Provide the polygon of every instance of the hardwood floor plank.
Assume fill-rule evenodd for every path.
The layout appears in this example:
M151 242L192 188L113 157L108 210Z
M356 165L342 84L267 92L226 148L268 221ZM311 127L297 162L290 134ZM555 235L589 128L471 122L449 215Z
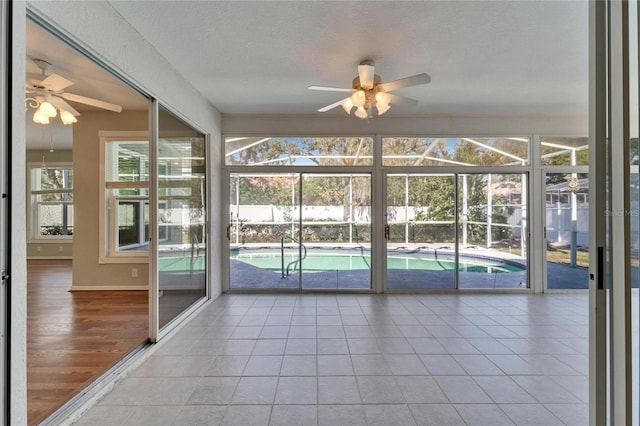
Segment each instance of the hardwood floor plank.
M29 260L27 267L27 402L29 426L38 424L148 338L148 293L143 291L120 291L68 292L71 285L71 260Z

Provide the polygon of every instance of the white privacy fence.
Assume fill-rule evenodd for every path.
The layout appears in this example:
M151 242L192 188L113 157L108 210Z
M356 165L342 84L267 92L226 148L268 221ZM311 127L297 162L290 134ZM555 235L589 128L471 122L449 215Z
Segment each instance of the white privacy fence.
M576 245L587 247L589 243L589 203L580 203L575 210L575 221L572 220L572 209L569 203L546 204L546 238L548 242L569 246L572 240L572 232L576 234ZM299 221L300 216L300 207L296 207L269 205L231 205L232 223L240 222L247 225L286 224ZM348 206L302 206L302 220L317 223L354 224L371 222L371 206L354 207L350 210ZM415 222L418 215L426 208L406 207L387 207L388 222L392 224L402 224ZM520 237L523 224L522 210L519 206L514 208L511 214L505 218L505 223L492 223L491 226L505 226L511 228L513 237ZM634 249L638 249L640 222L640 218L638 214L639 202L633 201L630 208L632 238ZM488 222L472 222L486 226Z
M570 245L572 240L572 233L576 232L576 245L581 246L588 247L589 243L589 207L588 203L579 204L575 209L576 217L575 224L572 218L572 209L570 203L559 203L555 204L546 204L546 241L560 245Z

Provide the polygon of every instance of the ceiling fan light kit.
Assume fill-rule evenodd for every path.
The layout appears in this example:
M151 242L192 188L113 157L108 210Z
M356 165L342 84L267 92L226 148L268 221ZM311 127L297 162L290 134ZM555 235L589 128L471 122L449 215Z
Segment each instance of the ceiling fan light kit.
M42 124L50 124L50 118L55 118L60 111L60 119L64 125L72 124L78 122L76 117L81 114L73 108L65 99L71 101L89 105L116 112L122 112L122 106L95 99L64 92L64 89L75 83L57 74L53 73L46 76L45 72L53 68L52 64L42 59L33 59L33 61L41 70L41 80L35 79L28 79L25 93L34 95L25 97L25 109L32 108L36 109L32 118L35 123Z
M349 116L355 110L354 115L361 119L371 118L373 114L373 106L375 106L379 117L388 111L392 103L404 103L417 104L417 100L389 93L390 91L412 86L429 83L431 77L425 73L412 76L386 83L382 83L380 76L374 73L374 62L370 60L363 60L358 67L358 75L353 80L351 89L320 86L308 86L309 90L352 92L351 96L319 109L318 112L325 112L340 105Z

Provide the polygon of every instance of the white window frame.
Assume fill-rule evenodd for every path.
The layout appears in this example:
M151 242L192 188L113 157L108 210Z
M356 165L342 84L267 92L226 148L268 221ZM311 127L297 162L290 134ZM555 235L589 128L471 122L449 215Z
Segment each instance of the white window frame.
M73 194L73 188L61 190L47 190L35 189L32 187L34 178L33 174L35 169L50 168L73 169L73 164L70 162L52 162L44 165L40 163L32 162L27 163L27 186L29 189L29 204L27 226L28 243L62 243L60 242L70 243L73 241L73 235L40 235L38 231L39 227L39 217L37 208L40 203L35 201L35 196L49 193L68 193ZM73 206L73 201L61 204L69 204Z
M149 200L149 196L115 196L108 199L105 195L107 189L112 189L120 186L128 188L149 188L149 181L119 183L115 182L106 183L106 154L107 144L111 142L128 141L149 141L148 131L99 131L100 150L99 169L99 186L98 190L99 196L99 264L116 263L149 263L149 250L141 251L118 251L116 245L117 237L108 235L116 229L117 217L117 200L129 199L136 200L144 199ZM107 209L116 213L109 215Z

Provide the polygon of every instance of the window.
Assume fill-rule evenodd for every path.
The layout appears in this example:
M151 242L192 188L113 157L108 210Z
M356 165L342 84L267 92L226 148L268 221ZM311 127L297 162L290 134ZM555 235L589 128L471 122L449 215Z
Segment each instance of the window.
M546 166L573 166L588 165L589 161L588 138L584 137L542 137L540 150L541 158L541 165Z
M225 142L225 165L236 166L369 166L373 164L372 150L373 144L373 139L369 137L319 137L315 138L303 137L267 137L226 137Z
M71 164L59 163L43 165L29 164L30 196L30 212L31 216L30 229L32 239L71 239L73 234L73 170Z
M382 139L383 166L524 166L528 164L529 137L386 137Z
M100 132L101 148L101 187L104 195L100 199L100 226L102 231L100 237L100 262L105 263L130 262L148 262L149 222L149 145L146 132Z

